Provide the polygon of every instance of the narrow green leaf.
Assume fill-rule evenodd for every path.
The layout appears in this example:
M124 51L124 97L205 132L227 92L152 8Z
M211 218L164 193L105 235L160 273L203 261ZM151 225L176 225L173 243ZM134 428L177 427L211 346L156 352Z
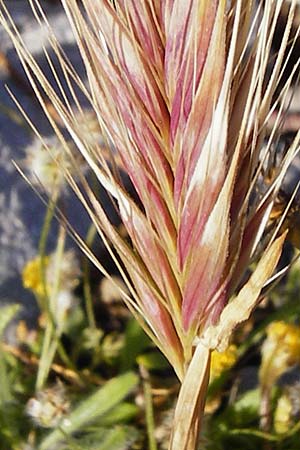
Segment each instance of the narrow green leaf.
M133 373L129 372L113 379L108 382L85 400L66 417L59 429L56 429L45 438L40 445L39 450L45 450L49 448L59 441L64 440L64 434L68 435L78 431L88 424L106 413L124 399L134 388L138 382L138 377Z
M106 413L101 420L101 425L106 426L110 426L114 424L128 422L134 418L137 414L139 410L139 408L134 404L128 402L124 402L121 404L119 404L115 407Z
M0 345L0 377L1 381L0 390L0 405L4 406L3 405L8 402L12 401L13 397L12 395L10 382L7 367L6 361L4 357L4 352ZM12 304L10 305L6 305L0 308L0 342L1 340L5 329L9 323L14 317L20 309L20 304Z
M1 338L3 334L6 327L9 323L14 317L20 309L20 305L18 304L10 304L4 306L0 308L0 338Z
M135 442L138 437L139 433L134 427L123 426L120 426L109 429L100 427L96 432L88 433L84 436L80 438L76 439L69 439L69 442L64 445L60 450L84 450L128 450L132 448L132 444Z
M134 428L116 427L108 432L101 444L96 446L94 450L125 450L130 449L133 443L137 439L138 433Z

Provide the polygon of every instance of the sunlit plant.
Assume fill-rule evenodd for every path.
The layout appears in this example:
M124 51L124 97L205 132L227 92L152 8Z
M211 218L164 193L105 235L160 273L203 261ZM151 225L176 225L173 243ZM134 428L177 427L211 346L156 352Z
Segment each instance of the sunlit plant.
M210 355L213 350L225 351L234 328L247 318L258 302L276 267L286 235L280 220L264 234L272 207L288 167L299 148L299 131L287 151L275 159L273 142L280 131L280 124L285 112L284 101L298 65L294 69L279 94L277 89L288 56L287 49L297 0L289 2L289 13L278 53L272 56L272 40L284 1L208 0L83 0L84 13L77 0L62 0L85 65L87 84L82 80L63 53L37 0L30 0L36 19L48 26L50 43L57 56L68 90L67 94L46 49L45 53L57 85L54 89L26 47L2 1L0 21L10 35L31 84L64 149L76 168L76 162L58 123L44 101L46 95L77 148L102 186L111 195L131 242L116 231L99 199L78 166L76 182L68 167L63 167L64 175L85 207L124 278L129 292L121 291L124 300L136 318L171 363L182 385L175 413L170 445L171 450L193 450L197 445L210 369ZM75 87L80 89L95 112L111 157L109 162L98 142L92 142L82 130L85 112L78 101ZM101 271L108 276L101 264L77 235L80 246ZM136 195L131 196L123 185L124 172L130 180ZM266 134L268 120L276 110L275 123L270 134ZM247 272L251 262L252 273Z

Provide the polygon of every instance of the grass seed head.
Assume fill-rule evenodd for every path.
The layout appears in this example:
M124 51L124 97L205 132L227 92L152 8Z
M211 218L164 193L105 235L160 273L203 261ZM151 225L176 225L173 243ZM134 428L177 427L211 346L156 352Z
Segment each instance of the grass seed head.
M48 27L50 43L60 63L73 105L64 93L59 96L26 47L1 0L0 20L12 39L27 75L66 153L72 151L59 126L63 125L81 156L112 199L129 236L131 245L116 231L94 191L74 160L80 184L69 170L64 174L87 210L122 274L128 290L122 292L122 296L131 310L154 341L166 355L181 379L191 360L195 343L201 340L210 350L220 346L223 338L225 348L234 327L247 318L259 300L260 293L275 270L285 238L285 232L280 225L266 235L265 230L273 204L288 168L299 148L300 131L296 134L289 147L277 161L273 179L265 184L263 174L285 111L284 101L297 69L297 61L285 83L280 84L291 39L296 39L295 29L290 35L297 2L291 1L287 10L284 1L257 2L216 0L140 1L83 0L84 14L76 0L62 0L86 68L87 84L83 82L61 50L38 1L30 2L37 20ZM76 97L74 86L82 91L98 122L101 136L106 141L108 152L103 152L103 142L92 141L82 126L86 113ZM287 16L277 55L272 55L272 43L283 5ZM130 180L135 194L130 196L120 175L120 166ZM250 278L244 277L249 266L255 259L259 263ZM106 275L105 270L81 241L85 252ZM276 108L277 118L269 131L268 120ZM49 100L59 121L48 111Z

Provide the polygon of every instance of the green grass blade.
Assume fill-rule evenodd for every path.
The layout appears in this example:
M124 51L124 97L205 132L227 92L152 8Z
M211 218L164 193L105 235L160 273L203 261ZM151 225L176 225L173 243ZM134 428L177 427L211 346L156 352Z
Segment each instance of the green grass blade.
M138 376L130 372L112 379L76 407L65 419L60 429L56 429L45 438L40 445L39 450L46 450L59 441L64 440L64 434L71 434L78 431L91 422L103 415L120 402L134 389L138 382Z

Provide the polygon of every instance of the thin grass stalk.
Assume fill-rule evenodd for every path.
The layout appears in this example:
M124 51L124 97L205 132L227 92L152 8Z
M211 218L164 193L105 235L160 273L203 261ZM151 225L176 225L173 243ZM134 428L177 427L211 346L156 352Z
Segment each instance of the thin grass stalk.
M139 369L143 380L143 390L144 394L145 410L146 426L148 438L148 446L149 450L157 450L157 446L155 436L155 425L154 416L153 399L151 389L152 389L151 382L147 369L140 363Z
M85 259L83 262L83 287L85 303L85 308L87 316L88 324L91 329L96 329L96 323L93 306L93 302L90 281L90 275L89 260ZM91 247L97 232L96 228L92 224L88 231L86 239L86 243Z
M49 311L49 303L47 287L46 274L46 267L45 262L47 243L48 238L53 217L54 217L56 205L58 198L58 192L55 188L55 191L47 206L45 216L38 247L38 252L41 259L41 273L43 288L43 295L40 300L44 303L39 306L43 308L47 311Z
M123 277L130 294L121 293L130 310L172 364L182 384L175 413L170 450L194 450L197 445L208 382L211 350L224 350L236 326L248 318L274 274L287 233L277 222L270 230L268 225L272 207L289 166L299 150L300 130L273 167L274 141L286 112L283 106L293 79L292 74L285 83L278 98L276 93L284 71L290 34L297 2L291 1L285 29L278 53L272 56L272 42L280 14L285 4L284 0L257 2L238 0L228 2L224 0L151 0L136 2L128 0L83 0L84 14L75 0L62 1L85 65L88 88L84 85L59 45L38 0L29 0L37 21L49 29L49 41L61 66L73 103L69 101L49 54L44 52L59 89L54 89L26 47L1 0L0 20L10 36L36 95L63 147L72 159L71 151L61 131L62 124L98 181L109 193L131 240L130 246L115 229L76 160L71 160L81 184L66 170L66 178L84 206ZM74 92L79 87L95 113L108 147L112 144L123 171L130 180L136 195L128 193L114 164L108 164L97 142L91 144L82 131L83 111ZM101 264L75 234L83 250L103 273L109 276ZM279 116L268 136L267 132L269 119L276 107ZM44 96L49 98L59 120L54 120ZM249 277L245 276L250 263L255 268ZM275 175L267 181L265 174L269 170Z
M55 256L55 268L53 288L51 290L51 294L47 293L47 297L45 297L46 305L44 312L46 315L46 324L42 347L42 351L36 381L36 390L42 390L47 378L57 350L62 331L61 329L56 328L55 321L53 317L53 311L51 311L51 305L57 296L60 285L63 280L60 279L60 266L63 254L65 243L66 233L64 228L60 226L60 227ZM44 269L44 283L46 282L45 271L45 266Z

